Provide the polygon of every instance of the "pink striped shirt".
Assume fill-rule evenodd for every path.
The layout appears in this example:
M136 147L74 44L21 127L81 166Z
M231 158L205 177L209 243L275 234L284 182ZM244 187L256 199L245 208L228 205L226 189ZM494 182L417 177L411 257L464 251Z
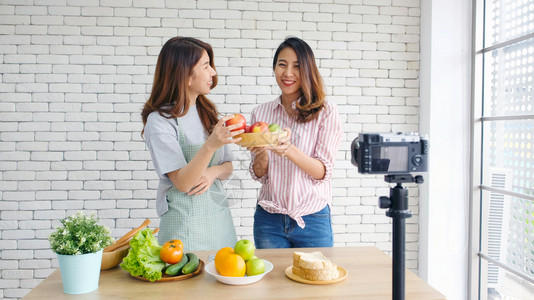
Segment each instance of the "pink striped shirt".
M298 123L295 117L291 117L286 113L279 97L273 101L259 105L251 113L251 124L258 121L263 121L269 124L274 123L278 124L282 129L288 127L292 130L291 143L303 152L311 157L319 160L324 164L326 171L324 178L320 180L315 179L303 171L296 165L288 159L269 152L269 164L267 173L259 179L253 172L254 154L249 168L252 178L262 183L258 200L258 204L268 212L286 214L296 221L301 228L305 227L302 217L319 211L332 203L332 193L331 180L334 163L342 135L342 130L336 106L327 100L317 119L304 123Z

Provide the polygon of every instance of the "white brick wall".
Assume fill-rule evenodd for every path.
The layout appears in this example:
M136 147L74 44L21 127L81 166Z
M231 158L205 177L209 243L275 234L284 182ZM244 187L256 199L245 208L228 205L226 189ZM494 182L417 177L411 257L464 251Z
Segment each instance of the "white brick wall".
M174 35L187 35L202 39L214 47L219 83L211 96L223 114L241 112L248 118L255 105L274 99L279 91L272 75L271 62L275 48L288 34L304 38L314 49L330 100L338 104L345 133L334 172L333 226L335 233L335 246L374 245L386 251L391 251L391 221L377 205L377 198L390 192L381 177L360 176L350 162L350 144L360 131L417 131L419 102L419 31L420 13L418 0L337 0L265 1L89 0L77 1L25 0L1 0L0 8L0 299L20 299L58 266L55 254L50 251L47 237L60 219L80 209L96 213L117 237L148 218L158 225L154 202L157 179L140 133L142 126L139 112L150 91L155 63L162 44ZM227 184L239 238L252 238L252 217L259 184L251 180L247 172L249 153L234 146L236 156L234 176ZM418 190L409 185L410 189L410 207L415 216L407 220L407 266L417 272L418 232Z

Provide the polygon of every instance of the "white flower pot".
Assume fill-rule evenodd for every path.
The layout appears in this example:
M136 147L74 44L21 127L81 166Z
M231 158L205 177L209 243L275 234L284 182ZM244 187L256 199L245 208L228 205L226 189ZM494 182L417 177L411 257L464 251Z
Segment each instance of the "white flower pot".
M90 292L96 290L98 287L103 250L94 253L78 255L62 255L58 254L58 259L63 286L64 293L69 294L81 294Z

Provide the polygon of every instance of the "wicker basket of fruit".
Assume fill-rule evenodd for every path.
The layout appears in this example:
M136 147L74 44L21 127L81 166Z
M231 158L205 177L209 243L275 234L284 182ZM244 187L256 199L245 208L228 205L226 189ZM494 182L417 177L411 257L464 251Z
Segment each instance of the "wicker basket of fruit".
M227 121L226 124L228 126L236 124L241 124L242 126L232 130L239 130L244 129L245 132L241 134L236 136L236 138L241 138L241 140L235 144L237 144L242 147L257 147L276 146L280 138L286 137L288 133L284 131L282 133L280 126L274 123L269 125L265 122L259 121L255 123L250 126L246 126L246 121L244 117L240 114L234 114L234 118Z
M272 132L266 131L268 132L252 133L243 133L237 136L241 138L241 141L235 143L242 147L258 147L273 146L277 145L279 139L283 137L287 136L287 132Z

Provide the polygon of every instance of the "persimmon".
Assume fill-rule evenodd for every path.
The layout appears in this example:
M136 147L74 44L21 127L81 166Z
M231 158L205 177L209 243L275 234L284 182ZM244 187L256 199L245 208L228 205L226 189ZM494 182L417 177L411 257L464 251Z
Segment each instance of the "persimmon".
M182 258L184 253L183 250L183 246L184 248L182 241L178 239L174 239L168 241L164 243L160 251L160 256L161 260L167 263L171 264L175 264L179 262Z

